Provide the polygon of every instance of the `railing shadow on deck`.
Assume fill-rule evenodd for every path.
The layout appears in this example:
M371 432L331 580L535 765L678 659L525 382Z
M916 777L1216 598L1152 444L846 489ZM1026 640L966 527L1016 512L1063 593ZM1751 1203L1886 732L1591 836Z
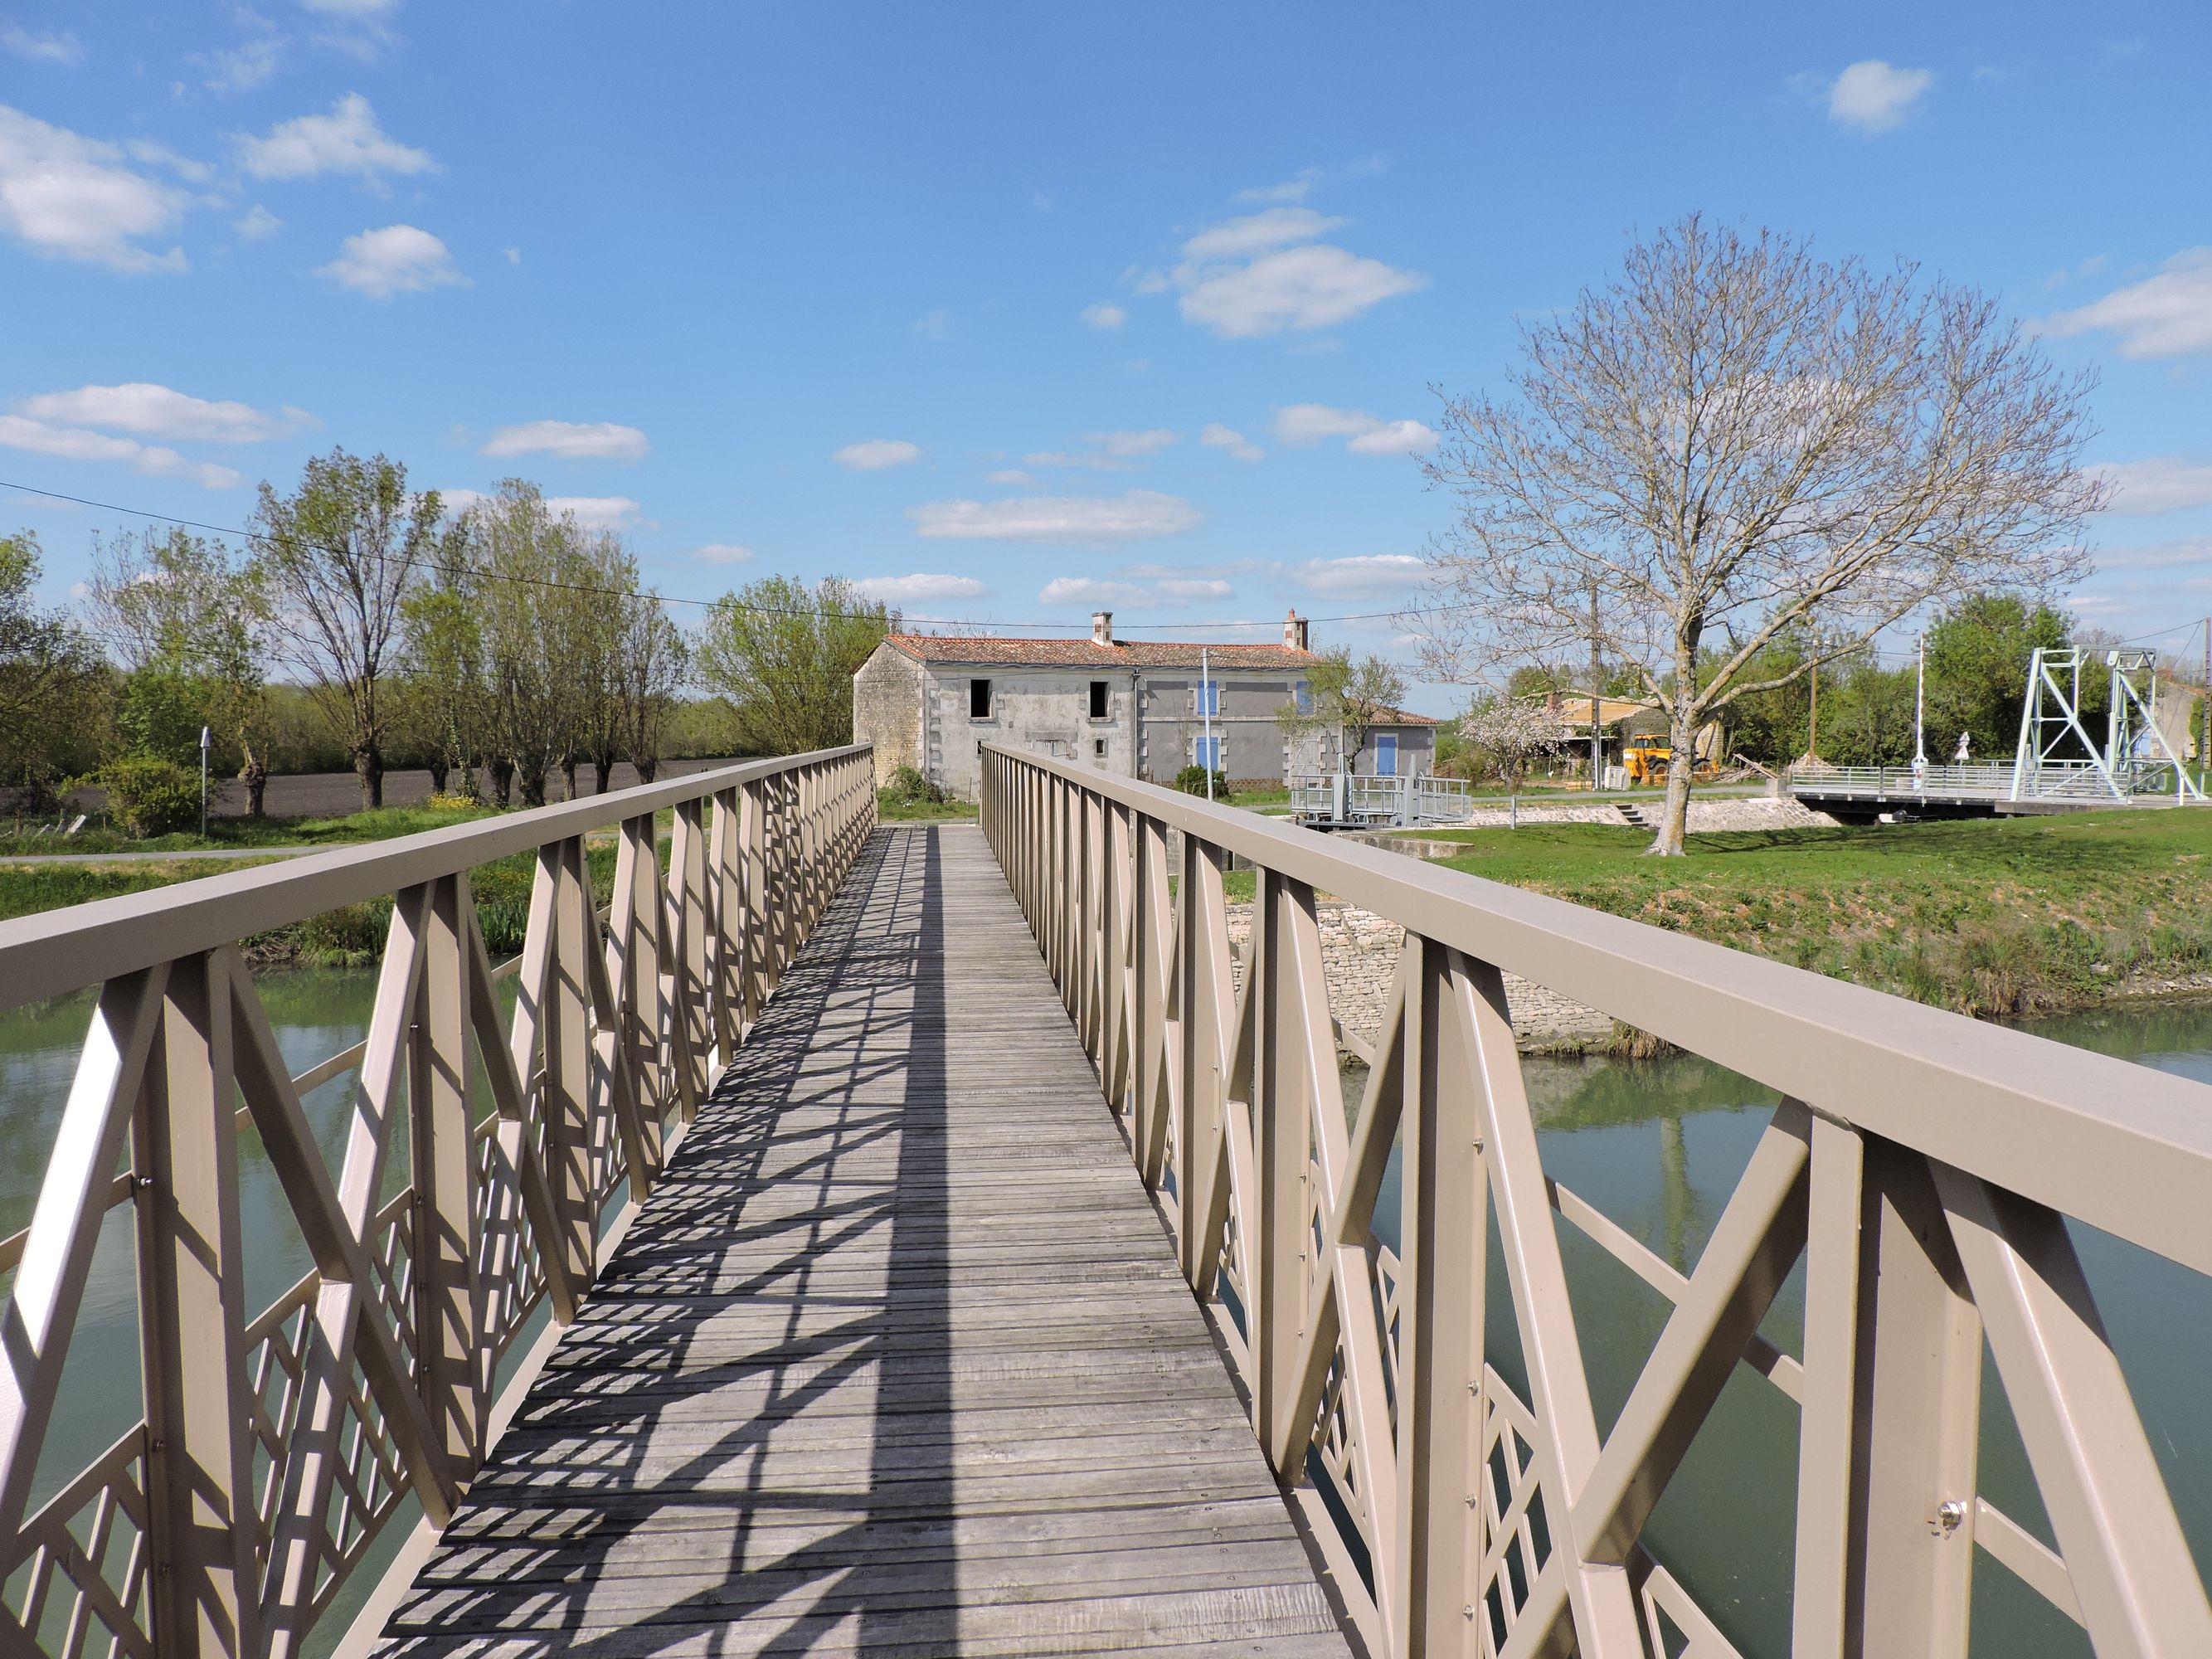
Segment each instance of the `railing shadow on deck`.
M0 1007L98 986L100 995L30 1226L0 1243L0 1270L15 1270L0 1328L0 1649L14 1654L295 1656L410 1496L442 1526L551 1341L541 1340L499 1393L540 1310L571 1325L605 1259L604 1217L646 1200L720 1068L757 1022L873 825L872 760L864 746L744 765L0 925ZM389 895L392 911L367 1039L295 1076L283 1061L238 942L251 936ZM50 1498L40 1453L69 1408L61 1378L104 1219L123 1212L136 1240L143 1416ZM257 1134L313 1268L265 1310L246 1305L238 1139ZM495 968L477 922L468 872L512 854L535 854L534 887L521 956ZM302 1095L351 1079L342 1160L326 1161L301 1107ZM617 835L611 893L595 892L586 837L605 827ZM661 868L654 815L672 815L667 870ZM511 1019L497 993L518 981Z
M410 1656L470 1650L507 1635L578 1656L634 1653L640 1629L764 1621L746 1650L799 1655L833 1638L838 1648L954 1651L957 1635L952 1504L948 1193L943 1153L945 1084L942 1048L910 1035L941 1029L944 1001L942 886L936 835L878 832L868 844L694 1127L685 1149L522 1409L376 1651ZM818 1481L769 1480L769 1438L807 1434L825 1413L832 1424ZM816 1282L832 1250L874 1234L884 1242L879 1283ZM859 1182L841 1165L877 1146L894 1149L883 1180ZM871 935L870 908L891 896L890 929Z
M1978 1577L2005 1572L2104 1656L2212 1655L2212 1604L2069 1231L2084 1223L2201 1275L2212 1275L2212 1089L1563 902L1354 846L1068 763L986 744L981 823L1178 1247L1184 1274L1219 1328L1276 1480L1306 1513L1372 1652L1393 1654L1734 1656L1739 1648L1643 1541L1645 1526L1731 1378L1745 1367L1797 1407L1794 1557L1784 1639L1798 1659L1966 1655ZM1544 1168L1501 981L1510 971L1727 1067L1782 1097L1693 1266L1676 1268ZM1325 891L1403 926L1406 942L1362 1100L1347 1129L1316 896ZM1617 1414L1601 1433L1559 1234L1567 1225L1665 1299L1670 1311ZM2048 1517L2048 1539L1991 1503L1977 1475L1985 1351ZM1801 1259L1807 1269L1802 1352L1778 1349L1759 1328ZM1225 880L1233 858L1255 883L1247 944L1231 946ZM1395 1249L1375 1229L1387 1171L1402 1198Z

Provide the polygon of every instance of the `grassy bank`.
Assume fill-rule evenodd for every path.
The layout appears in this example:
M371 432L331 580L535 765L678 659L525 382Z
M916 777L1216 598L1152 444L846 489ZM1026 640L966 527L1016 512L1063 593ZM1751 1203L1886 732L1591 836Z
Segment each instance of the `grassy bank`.
M1466 845L1449 866L1935 1005L1984 1017L2031 1014L2089 1006L2119 994L2166 993L2212 976L2212 811L2124 811L2042 817L1696 836L1688 858L1662 860L1644 857L1647 833L1582 824L1425 833Z
M210 833L203 837L196 830L140 839L108 827L88 826L74 836L35 832L21 823L0 826L0 856L40 856L64 854L193 851L251 851L260 848L345 845L381 840L446 827L491 815L495 809L485 807L447 808L420 805L386 808L322 818L216 818L210 823Z
M976 803L956 799L932 800L917 796L902 795L888 790L878 790L878 817L884 823L972 821L979 815Z
M32 865L0 866L0 921L251 868L281 868L274 860L147 860L107 865ZM259 965L356 967L378 960L392 907L388 896L332 910L241 941L246 957ZM471 888L488 949L495 959L521 950L535 869L535 855L526 852L478 866L471 872ZM597 890L604 895L611 889L617 849L610 838L586 842L586 855ZM392 830L392 835L443 826L475 814L442 814L436 821ZM665 868L669 846L663 836L660 856Z

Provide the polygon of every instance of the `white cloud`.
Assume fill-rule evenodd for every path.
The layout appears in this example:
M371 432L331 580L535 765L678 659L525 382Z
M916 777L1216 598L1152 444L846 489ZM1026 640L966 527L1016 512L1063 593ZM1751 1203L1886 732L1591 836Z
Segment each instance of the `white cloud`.
M1202 445L1224 449L1242 461L1253 462L1261 459L1264 453L1257 445L1250 442L1242 434L1218 422L1208 422L1200 433L1199 441Z
M2176 253L2152 276L2116 290L2089 305L2043 319L2036 327L2040 334L2064 337L2095 330L2119 334L2121 356L2138 360L2186 356L2212 350L2212 247L2199 246Z
M1318 170L1309 169L1295 179L1275 185L1255 187L1237 192L1233 199L1240 203L1263 205L1303 202L1318 175Z
M634 427L608 422L581 423L547 419L501 427L494 431L477 453L487 457L504 458L541 453L568 459L586 459L639 460L650 452L646 434Z
M1193 275L1179 302L1185 319L1208 326L1226 338L1256 337L1290 329L1305 331L1328 328L1349 320L1383 301L1426 287L1427 278L1327 243L1267 252L1246 265Z
M1425 562L1413 555L1375 555L1310 560L1290 568L1286 574L1300 586L1313 592L1332 596L1379 595L1400 592L1421 585L1429 574Z
M854 585L872 598L894 604L978 597L989 592L985 583L973 577L942 573L916 573L903 576L878 576L857 579Z
M119 163L125 151L118 146L92 140L0 105L0 227L43 254L99 263L120 271L185 269L185 258L180 247L158 255L138 245L141 239L166 234L176 224L191 199L172 187Z
M219 92L243 92L265 82L281 65L284 45L280 37L266 36L246 42L237 48L216 52L194 60L206 64L212 72L204 84L210 90Z
M1079 314L1079 319L1092 327L1101 329L1119 329L1126 320L1126 313L1120 306L1102 302L1085 307Z
M265 240L281 228L283 222L264 206L257 204L234 222L234 228L246 240Z
M1100 446L1109 456L1128 459L1146 458L1177 442L1177 434L1171 430L1156 428L1143 430L1115 430L1085 434L1085 441Z
M1236 597L1229 582L1217 579L1171 578L1148 584L1084 577L1057 577L1038 592L1037 603L1050 605L1139 609L1182 605L1210 599L1224 599Z
M288 410L281 416L271 415L241 402L205 400L153 383L127 383L115 386L88 386L71 391L40 394L18 401L18 411L43 423L95 428L172 441L247 443L261 441L314 422L304 411Z
M386 16L398 9L398 0L300 0L304 8L311 12L351 20L374 19Z
M1172 495L1131 489L1117 498L1031 496L988 502L960 500L927 503L908 510L919 534L925 538L1019 541L1073 544L1102 544L1167 536L1194 529L1204 517L1189 501Z
M264 137L239 139L241 166L256 178L290 179L310 179L332 173L354 175L372 185L380 185L386 174L410 175L435 170L437 165L428 152L401 144L383 131L367 98L350 92L339 99L329 114L302 116L278 125Z
M82 47L72 32L32 31L12 22L0 23L0 47L27 59L70 64L78 62L82 55Z
M502 254L511 265L519 265L522 260L522 252L519 246L508 246L502 249Z
M1344 437L1349 452L1370 457L1418 453L1433 446L1438 434L1419 422L1407 419L1386 422L1370 414L1315 403L1305 403L1286 406L1277 412L1273 426L1278 440L1292 446L1306 446L1332 438Z
M570 514L584 528L617 530L628 529L637 520L641 510L639 501L625 496L588 497L580 496L556 496L546 498L545 506L555 515Z
M742 544L708 544L693 550L693 556L709 563L725 564L750 562L755 556L752 550Z
M2212 536L2193 536L2175 541L2134 548L2099 550L2096 561L2100 574L2118 569L2158 569L2193 566L2212 570Z
M230 489L245 482L241 475L227 467L188 459L172 449L73 427L53 425L23 415L0 415L0 446L64 459L127 463L142 474L191 478L209 489Z
M874 439L851 443L833 453L832 460L850 471L877 471L908 464L919 459L923 452L920 446L903 440Z
M986 483L1001 485L1026 485L1035 482L1030 474L1019 468L1010 468L994 471L986 475Z
M1927 70L1899 68L1880 59L1867 59L1848 65L1829 88L1827 106L1831 119L1869 135L1887 131L1901 124L1933 83L1934 75Z
M339 258L316 271L375 300L386 300L400 292L416 292L446 285L465 284L466 280L454 266L448 249L440 238L415 227L401 224L364 232L344 240Z
M2124 463L2108 463L2090 466L2087 471L2117 487L2111 512L2126 516L2148 516L2212 505L2212 464L2188 461L2178 457L2161 457Z
M1235 258L1291 244L1316 241L1328 232L1346 226L1347 220L1326 216L1311 209L1299 206L1271 208L1261 212L1222 222L1187 240L1182 249L1186 258L1194 260Z
M952 317L946 308L939 307L933 309L916 320L912 331L917 337L934 341L950 338L953 329Z

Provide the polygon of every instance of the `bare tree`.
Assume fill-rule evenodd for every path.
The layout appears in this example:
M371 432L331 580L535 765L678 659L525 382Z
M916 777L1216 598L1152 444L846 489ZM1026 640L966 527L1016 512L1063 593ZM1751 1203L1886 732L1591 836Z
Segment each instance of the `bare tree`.
M335 448L330 456L308 460L298 491L286 497L264 481L252 524L257 574L270 600L276 655L302 674L329 723L351 753L365 807L381 806L386 717L379 694L401 639L404 603L435 543L441 507L437 492L408 493L404 468L380 455L365 461Z
M1395 717L1407 692L1403 672L1390 660L1371 653L1354 660L1348 647L1339 647L1325 653L1308 672L1306 702L1284 705L1276 720L1286 732L1339 738L1339 768L1349 773L1365 748L1370 729Z
M1526 326L1508 400L1445 396L1443 442L1424 471L1457 498L1458 523L1430 552L1439 605L1425 624L1427 667L1438 678L1468 682L1500 659L1535 661L1593 646L1628 666L1668 717L1674 755L1656 854L1682 853L1695 732L1737 696L1790 682L1933 600L1981 586L2043 590L2087 571L2080 521L2108 500L2108 487L2081 472L2091 376L2062 377L1978 292L1939 282L1923 285L1909 264L1886 273L1816 259L1807 243L1763 231L1750 238L1692 217L1629 249L1620 275L1562 313ZM1778 634L1816 623L1820 646L1777 678L1747 670Z

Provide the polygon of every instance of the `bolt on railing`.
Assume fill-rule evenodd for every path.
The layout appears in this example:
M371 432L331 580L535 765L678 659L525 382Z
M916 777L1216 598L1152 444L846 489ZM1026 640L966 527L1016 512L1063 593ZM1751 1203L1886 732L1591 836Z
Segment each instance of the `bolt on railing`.
M981 823L1179 1246L1182 1267L1228 1349L1261 1447L1326 1557L1351 1615L1376 1654L1642 1658L1655 1653L1736 1654L1712 1616L1643 1542L1645 1524L1739 1365L1778 1388L1799 1410L1790 1651L1799 1659L1966 1655L1977 1549L2085 1630L2100 1656L2212 1655L2212 1607L2068 1231L2071 1216L2204 1274L2212 1272L2212 1088L1037 755L985 746ZM1774 1088L1782 1097L1692 1272L1682 1273L1543 1167L1502 982L1512 972ZM1672 1307L1608 1433L1600 1434L1554 1216L1624 1264ZM1406 938L1362 1102L1347 1131L1315 901L1323 890L1403 925ZM2055 1548L1981 1494L1976 1458L1985 1340L2055 1536ZM1758 1328L1798 1261L1807 1263L1802 1354L1780 1350ZM1248 944L1231 949L1225 878L1232 855L1255 872ZM1400 1247L1388 1249L1373 1225L1395 1140L1401 1142ZM1502 1277L1513 1329L1486 1330L1486 1285ZM1492 1360L1516 1339L1525 1394Z
M15 1282L0 1323L0 1650L15 1655L292 1656L410 1493L434 1527L447 1520L532 1370L523 1365L495 1400L501 1361L546 1303L556 1329L571 1320L600 1266L612 1199L640 1202L873 827L871 751L860 745L734 768L0 924L0 1008L98 985L98 1000L30 1225L0 1245ZM286 1064L238 943L253 934L386 894L393 904L366 1040L295 1076ZM31 1503L104 1215L122 1204L134 1210L143 1419L33 1511ZM258 1133L313 1267L264 1310L246 1305L238 1136ZM471 902L470 869L526 850L537 858L523 951L495 968ZM349 1073L356 1079L338 1168L325 1162L301 1099ZM611 893L594 893L586 836L611 826L618 837ZM669 868L661 872L655 823L672 811ZM501 1020L495 987L519 981L512 1020ZM472 1089L493 1106L472 1119Z

